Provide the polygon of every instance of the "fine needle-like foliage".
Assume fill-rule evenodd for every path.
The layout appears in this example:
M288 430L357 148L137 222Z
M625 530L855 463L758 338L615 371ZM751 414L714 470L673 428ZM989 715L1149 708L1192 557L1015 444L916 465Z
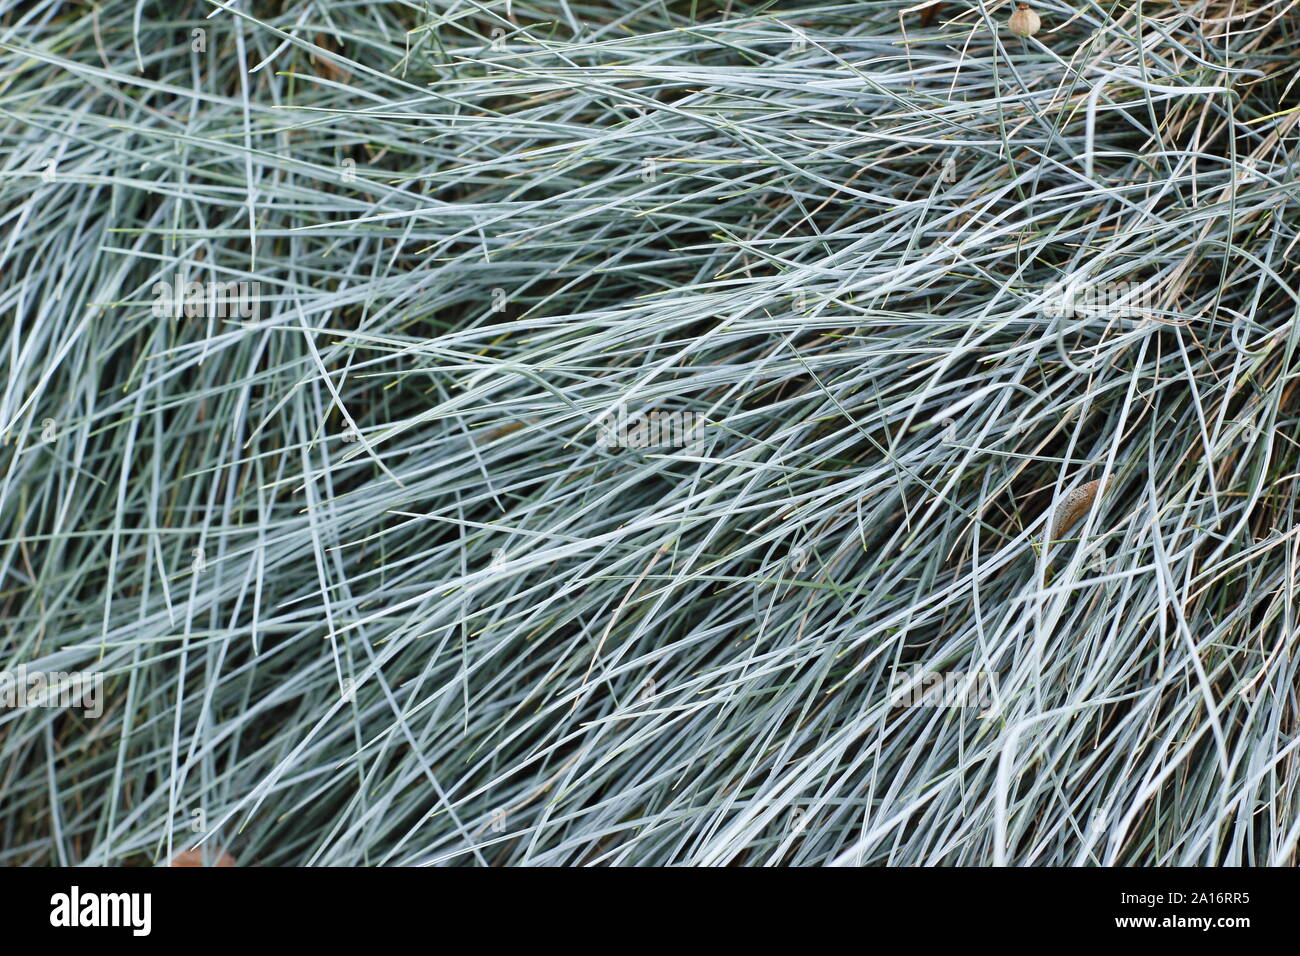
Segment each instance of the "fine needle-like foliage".
M156 865L201 846L245 865L1295 865L1300 834L1298 664L1300 429L1298 0L1038 1L1033 36L1011 33L1012 2L713 2L709 0L0 0L0 671L101 675L102 715L71 706L0 706L0 864ZM936 700L936 677L988 700Z

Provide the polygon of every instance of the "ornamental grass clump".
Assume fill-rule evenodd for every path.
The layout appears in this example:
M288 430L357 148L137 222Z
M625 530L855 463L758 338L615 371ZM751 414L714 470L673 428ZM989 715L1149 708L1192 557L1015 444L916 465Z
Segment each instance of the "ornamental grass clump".
M1300 825L1295 506L1300 482L1300 325L1297 321L1297 4L1037 5L1053 30L1013 43L1001 8L951 2L925 21L905 3L363 2L176 3L166 17L128 0L85 5L0 1L0 672L49 675L46 698L0 709L0 864L157 865L226 855L240 865L1296 865ZM630 440L617 422L690 423L689 439ZM102 710L62 702L71 674L100 680ZM1070 494L1106 478L1083 507Z

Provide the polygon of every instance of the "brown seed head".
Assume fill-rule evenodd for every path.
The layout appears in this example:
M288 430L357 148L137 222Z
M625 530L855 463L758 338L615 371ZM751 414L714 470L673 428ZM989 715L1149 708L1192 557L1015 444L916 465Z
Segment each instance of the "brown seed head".
M1041 27L1041 20L1038 14L1028 7L1027 3L1018 3L1011 15L1008 22L1008 28L1014 34L1021 37L1029 37L1035 35Z

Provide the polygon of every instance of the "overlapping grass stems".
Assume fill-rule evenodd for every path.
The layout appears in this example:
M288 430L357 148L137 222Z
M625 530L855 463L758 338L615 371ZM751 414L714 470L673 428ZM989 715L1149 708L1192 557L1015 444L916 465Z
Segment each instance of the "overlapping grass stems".
M0 667L106 673L104 717L50 709L0 712L0 864L153 864L201 840L249 864L1295 864L1300 824L1296 681L1300 360L1297 316L1297 2L1038 3L1044 30L1024 42L1003 27L1012 5L948 3L927 26L907 3L490 2L66 3L0 1L0 253L3 372L0 376ZM259 282L257 320L153 317L153 285L180 270L199 280ZM598 424L618 406L705 414L705 443L687 450L600 448ZM993 710L890 706L898 674L995 673ZM1155 315L1054 316L1051 283L1080 277L1153 289ZM1048 515L1074 486L1106 475L1111 485L1066 542L1041 550Z

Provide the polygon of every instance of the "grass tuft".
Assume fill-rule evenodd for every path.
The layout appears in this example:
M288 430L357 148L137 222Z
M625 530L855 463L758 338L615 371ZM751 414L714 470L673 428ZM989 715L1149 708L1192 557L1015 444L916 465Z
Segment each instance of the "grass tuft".
M1296 284L1298 3L1034 3L1042 28L1023 38L1007 29L1014 3L753 3L526 0L0 3L0 671L102 674L102 716L73 707L0 707L0 864L163 865L199 845L246 865L1296 865L1300 826L1297 616L1300 366ZM176 278L229 291L234 307L174 311ZM992 694L973 706L898 706L934 691L951 677Z

